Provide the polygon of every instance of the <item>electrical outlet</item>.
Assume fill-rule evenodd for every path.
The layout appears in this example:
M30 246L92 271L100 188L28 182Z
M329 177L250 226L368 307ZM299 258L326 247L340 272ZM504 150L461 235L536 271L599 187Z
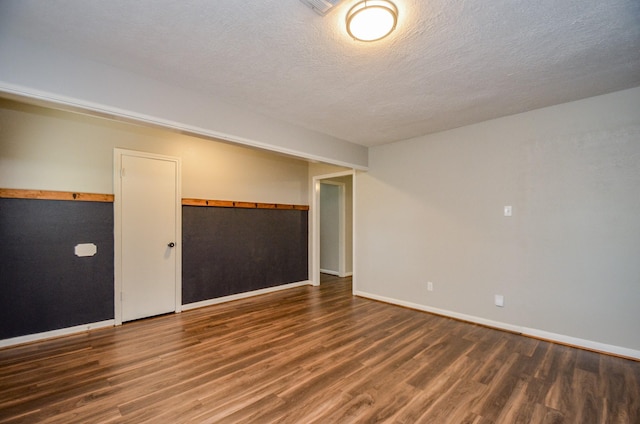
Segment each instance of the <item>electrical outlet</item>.
M494 298L495 305L499 307L504 307L504 296L502 295L495 295Z
M429 291L433 291L433 283L429 281L428 283L427 281L427 290Z

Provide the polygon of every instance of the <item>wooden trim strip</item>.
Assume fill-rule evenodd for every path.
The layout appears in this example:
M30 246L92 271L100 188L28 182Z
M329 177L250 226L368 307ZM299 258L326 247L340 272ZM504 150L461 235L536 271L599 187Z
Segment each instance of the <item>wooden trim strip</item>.
M114 194L105 194L74 192L15 189L6 189L0 188L0 198L30 199L49 200L83 201L92 202L106 202L110 203L114 202ZM300 205L252 202L221 200L213 200L190 198L182 198L182 205L191 206L221 207L238 208L265 209L294 210L309 211L309 205Z
M276 209L278 205L277 204L263 203L257 203L256 206L257 208L264 209Z
M9 189L0 188L0 198L28 199L49 200L81 201L90 202L105 202L110 203L114 202L114 194L101 194L91 193L71 192L55 191L39 190Z
M199 206L222 207L234 207L234 201L212 200L201 199L189 198L182 198L182 205L191 206Z
M278 204L272 203L247 202L241 201L215 200L188 198L182 198L182 205L187 206L218 207L240 208L261 209L297 210L308 211L309 209L309 205Z
M239 208L257 208L257 203L250 202L246 202L238 201L239 202L234 202L234 207Z

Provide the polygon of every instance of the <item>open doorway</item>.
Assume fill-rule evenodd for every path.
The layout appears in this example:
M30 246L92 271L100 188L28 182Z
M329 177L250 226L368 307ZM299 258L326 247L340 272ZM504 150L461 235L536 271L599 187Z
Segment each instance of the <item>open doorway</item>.
M347 210L347 201L346 197L347 185L351 182L341 181L349 176L338 179L328 179L320 181L320 204L319 208L320 218L320 273L341 277L345 277L351 274L351 261L347 259L348 248L347 243L352 239L347 234L347 214L351 212Z
M312 280L314 285L319 285L323 282L327 282L340 278L352 276L354 268L353 260L354 242L354 170L341 172L313 177L312 222Z

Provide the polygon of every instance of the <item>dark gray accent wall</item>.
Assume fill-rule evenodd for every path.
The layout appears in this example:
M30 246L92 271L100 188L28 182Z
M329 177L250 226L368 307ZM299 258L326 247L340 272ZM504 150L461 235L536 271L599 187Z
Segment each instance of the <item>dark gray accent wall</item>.
M113 203L0 198L0 340L114 319L114 216ZM183 206L183 303L186 304L308 279L308 211L295 210L252 209ZM73 249L79 243L94 243L97 247L97 255L90 257L77 257Z
M113 319L114 315L114 252L113 231L114 223L112 203L24 199L0 199L0 339L16 337ZM94 243L97 247L97 255L90 257L77 257L74 252L74 246L80 243Z
M183 206L183 262L182 266L183 272L182 290L183 304L191 303L308 279L308 211L294 210L259 209Z

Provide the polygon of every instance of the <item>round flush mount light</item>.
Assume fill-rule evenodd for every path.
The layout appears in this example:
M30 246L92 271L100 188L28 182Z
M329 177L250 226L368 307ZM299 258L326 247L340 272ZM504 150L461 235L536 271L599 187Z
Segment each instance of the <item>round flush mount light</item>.
M374 1L365 0L354 5L347 14L346 19L347 32L355 39L362 41L375 41L384 38L394 30L397 22L398 11L396 6L392 2L384 0Z

